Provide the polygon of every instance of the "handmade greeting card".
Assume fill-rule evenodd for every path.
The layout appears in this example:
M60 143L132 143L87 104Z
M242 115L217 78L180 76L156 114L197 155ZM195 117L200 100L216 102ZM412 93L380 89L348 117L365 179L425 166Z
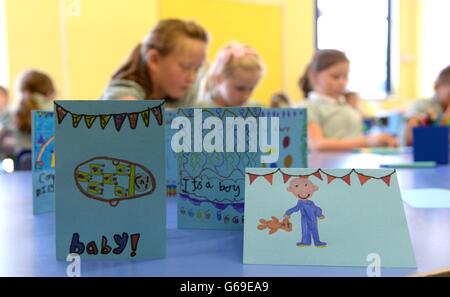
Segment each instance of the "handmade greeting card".
M289 108L285 109L262 109L261 114L262 117L279 117L279 156L277 161L269 164L262 163L261 166L264 168L268 167L275 168L283 167L288 168L303 168L307 167L307 124L306 109L298 108Z
M54 197L54 174L55 170L54 145L54 127L53 112L43 111L32 111L32 169L33 211L34 214L39 214L54 211L55 198Z
M306 166L306 113L303 109L283 110L276 110L256 108L214 108L210 109L180 109L176 121L172 123L172 128L179 128L172 138L172 149L178 150L178 228L230 229L242 229L243 224L245 171L245 167L256 167L262 164L269 167L279 163L288 166Z
M57 258L63 260L71 253L79 254L84 259L147 259L164 257L166 249L166 195L164 117L163 101L155 100L144 101L55 101L55 137L56 163L55 186L56 208L56 236Z
M178 172L177 161L177 154L172 150L171 145L171 140L176 130L171 129L171 125L172 121L177 115L177 110L165 110L165 122L166 156L166 195L169 197L175 197L177 193L177 176Z
M376 259L381 267L393 267L412 268L416 266L415 259L412 248L395 170L389 169L302 169L275 168L274 169L246 168L246 175L244 246L244 264L318 265L335 266L361 266L366 267L370 264L368 260Z

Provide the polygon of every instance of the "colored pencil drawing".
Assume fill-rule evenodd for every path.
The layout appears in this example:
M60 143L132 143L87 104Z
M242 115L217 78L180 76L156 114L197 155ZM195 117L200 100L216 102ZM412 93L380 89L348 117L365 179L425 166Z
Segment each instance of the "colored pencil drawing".
M286 166L306 167L306 111L302 109L291 109L233 108L202 109L202 119L206 121L210 117L218 117L222 122L222 127L229 117L241 117L245 119L252 116L259 121L260 117L279 117L279 142L270 138L271 142L280 144L274 146L279 148L270 148L278 150L279 160L275 163L261 163L261 152L250 152L249 147L250 140L249 133L250 129L243 130L246 152L237 152L237 136L233 134L232 138L223 142L234 141L235 151L211 152L202 151L194 152L182 152L178 154L178 186L177 193L179 218L178 223L181 228L234 229L240 229L243 223L245 179L245 167L278 167L282 164ZM191 126L195 126L195 115L193 109L180 109L177 115L187 117L191 122ZM271 121L268 120L267 132L271 130ZM193 209L191 216L188 209Z
M297 246L311 246L311 236L316 247L326 247L327 243L320 241L319 236L318 219L323 220L325 217L321 208L315 205L315 204L311 199L313 195L319 188L306 177L298 177L291 180L287 191L294 195L298 200L296 205L285 212L284 218L289 219L292 214L298 212L300 213L302 234L301 241L297 242Z
M82 163L75 168L74 175L76 185L80 192L89 198L108 203L113 207L117 206L120 201L134 199L149 195L154 192L156 185L155 178L151 171L139 164L124 160L108 157L94 157Z
M54 113L46 111L33 111L32 116L32 163L31 161L32 173L33 201L33 214L39 214L54 211L54 183L55 161L55 146Z
M269 229L269 230L268 234L271 235L275 233L279 230L283 230L287 232L291 232L292 230L292 223L290 222L288 217L284 217L282 221L280 221L277 217L273 216L272 215L271 220L260 219L259 222L260 223L257 227L258 230L262 230Z
M244 241L244 264L308 265L345 266L367 267L367 256L376 252L382 259L382 267L415 267L415 261L410 239L397 178L396 171L391 169L332 169L310 168L246 168Z

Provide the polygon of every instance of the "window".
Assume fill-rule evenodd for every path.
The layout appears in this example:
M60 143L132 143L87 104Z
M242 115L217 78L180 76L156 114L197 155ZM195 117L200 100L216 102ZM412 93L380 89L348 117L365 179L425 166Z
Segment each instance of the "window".
M9 82L8 71L9 67L8 66L7 41L6 34L6 19L4 5L4 0L0 0L0 85L3 86L7 86Z
M448 28L450 28L450 19L447 17L450 10L450 1L446 0L435 0L433 1L425 1L421 2L423 6L422 15L422 28L421 41L419 51L419 84L418 96L423 98L433 96L434 91L433 89L434 83L440 71L450 64L450 40L448 37Z
M390 0L316 0L316 48L321 49L337 49L345 52L351 63L348 89L359 93L363 99L384 99L391 91L391 71L390 67L391 31Z

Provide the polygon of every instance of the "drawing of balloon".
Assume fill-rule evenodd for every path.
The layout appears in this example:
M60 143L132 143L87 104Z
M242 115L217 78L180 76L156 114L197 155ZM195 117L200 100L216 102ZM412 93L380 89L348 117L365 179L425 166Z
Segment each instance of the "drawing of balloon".
M181 215L185 215L186 213L186 211L184 207L181 207L180 210Z
M208 209L205 213L205 217L208 221L211 217L211 214L209 210Z
M195 216L194 215L194 211L191 207L188 211L188 215L191 217Z
M202 217L202 213L199 209L196 214L196 218L199 219L203 218Z
M289 168L292 166L293 160L292 156L290 155L289 155L285 157L284 162L284 167Z
M231 221L230 220L229 215L226 215L224 218L224 223L227 224Z
M235 217L233 217L232 221L234 224L238 224L239 223L239 219L236 215Z
M146 168L139 164L124 160L108 157L94 157L82 163L75 168L74 175L76 185L80 192L89 198L99 201L108 203L113 207L117 206L120 201L125 200L130 200L146 196L151 194L155 191L156 185L156 181L154 175Z
M217 215L217 220L220 221L222 220L222 213L219 211L217 211L216 217Z
M290 143L290 139L289 136L285 136L283 140L283 147L286 148L288 147Z

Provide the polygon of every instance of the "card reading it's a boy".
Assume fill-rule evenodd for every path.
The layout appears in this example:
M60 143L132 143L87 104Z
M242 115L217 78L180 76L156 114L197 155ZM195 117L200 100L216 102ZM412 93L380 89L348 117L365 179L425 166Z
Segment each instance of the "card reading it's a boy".
M54 175L55 169L54 154L54 125L53 112L43 111L32 111L32 179L33 201L33 214L39 214L49 212L53 212L55 207L54 188Z
M256 108L224 108L182 109L178 110L178 116L172 124L172 128L179 126L182 127L172 136L172 144L183 149L178 155L178 228L217 229L242 229L244 221L244 200L245 168L261 166L272 167L280 163L287 167L293 166L300 167L306 166L306 111L302 109L264 109Z
M378 259L380 267L414 268L416 265L395 170L379 169L299 169L277 168L273 169L246 168L245 220L244 231L244 264L316 265L333 266L368 266L368 259Z
M55 137L56 163L55 186L56 208L56 239L57 259L62 260L72 253L79 254L82 259L148 259L164 257L166 252L166 194L164 120L164 102L159 100L145 101L55 101Z

